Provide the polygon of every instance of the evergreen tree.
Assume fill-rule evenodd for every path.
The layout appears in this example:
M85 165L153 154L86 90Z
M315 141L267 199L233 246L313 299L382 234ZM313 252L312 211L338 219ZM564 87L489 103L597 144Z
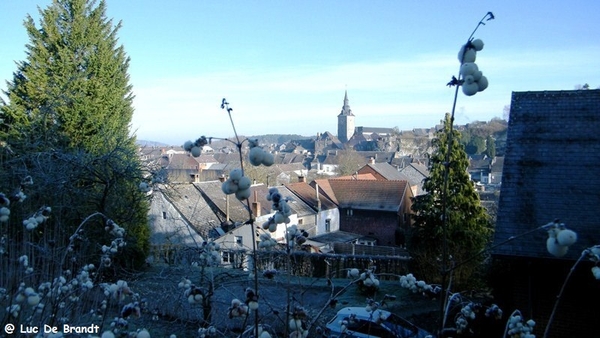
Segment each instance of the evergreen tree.
M35 185L26 186L28 207L35 209L43 205L52 206L53 214L43 232L32 234L31 239L41 244L50 241L57 246L66 245L68 238L83 219L94 212L101 212L125 228L129 237L127 266L140 265L144 260L148 249L149 231L147 223L148 200L138 188L141 178L141 169L134 138L128 134L133 111L131 86L127 72L129 61L122 46L117 46L117 34L120 24L114 25L105 16L106 2L90 0L55 0L49 7L40 11L40 28L29 15L24 23L30 39L26 46L27 59L19 62L5 93L9 100L0 104L0 140L4 144L0 172L0 192L14 189L24 177L31 177ZM100 219L93 219L85 234L86 245L82 249L97 252L104 227ZM15 243L19 241L19 233L14 231ZM10 222L20 222L16 216ZM28 212L24 207L23 216Z
M121 24L114 26L105 16L105 4L102 0L97 7L93 7L95 1L83 0L57 0L45 10L40 10L40 29L36 25L31 16L27 16L25 27L31 39L27 47L27 60L20 62L6 93L10 102L2 110L2 132L11 144L25 142L39 149L61 148L82 149L100 155L113 147L122 140L127 139L133 110L131 88L127 71L129 62L122 46L118 47L116 34Z
M480 203L479 197L467 173L468 158L460 142L461 136L459 132L451 129L450 115L446 114L443 129L438 131L432 143L434 150L429 159L429 167L430 175L424 181L425 194L414 198L413 203L414 221L408 244L408 248L415 264L413 268L426 280L439 283L441 274L443 251L445 246L451 261L447 264L448 269L457 263L457 267L453 272L453 283L459 287L466 286L482 261L483 257L478 257L464 264L460 263L475 255L485 248L492 234L491 224L485 210ZM449 149L450 151L448 166L447 191L444 186L447 156ZM446 212L446 229L444 232L444 208ZM447 145L451 142L450 149Z
M465 148L465 152L468 154L473 155L480 154L486 149L485 140L483 137L476 135L471 135L470 140L467 144Z
M492 137L494 136L489 135L486 139L486 155L491 158L493 158L496 156L496 152L495 139Z

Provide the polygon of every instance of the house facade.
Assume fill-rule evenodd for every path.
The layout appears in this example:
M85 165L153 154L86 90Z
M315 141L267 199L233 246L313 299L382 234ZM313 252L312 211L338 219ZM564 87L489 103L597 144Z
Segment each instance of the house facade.
M401 246L405 245L403 235L410 224L411 201L412 193L406 181L381 180L330 179L329 183L337 201L340 217L340 230L364 236L364 242L369 245L392 246Z

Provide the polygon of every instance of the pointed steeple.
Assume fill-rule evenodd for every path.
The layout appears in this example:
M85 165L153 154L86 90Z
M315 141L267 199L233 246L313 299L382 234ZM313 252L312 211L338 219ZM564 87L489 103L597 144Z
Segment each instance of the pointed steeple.
M355 117L351 110L348 101L347 89L344 97L344 103L341 112L338 116L338 138L341 142L346 143L352 137L354 133L355 125L354 121Z
M348 116L355 116L352 114L352 110L351 110L348 102L349 102L347 93L347 89L345 92L345 94L344 101L341 113L339 114L343 116L345 115Z

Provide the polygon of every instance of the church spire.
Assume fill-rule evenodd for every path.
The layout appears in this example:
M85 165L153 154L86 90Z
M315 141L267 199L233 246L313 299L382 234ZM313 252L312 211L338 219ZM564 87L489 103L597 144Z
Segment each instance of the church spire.
M340 115L355 116L352 114L352 110L351 110L348 102L349 102L347 93L347 89L345 92L345 94L344 101L341 113L340 114Z
M344 103L341 112L338 116L338 139L344 143L348 142L354 133L355 125L354 121L355 117L351 110L348 101L347 89L344 97Z

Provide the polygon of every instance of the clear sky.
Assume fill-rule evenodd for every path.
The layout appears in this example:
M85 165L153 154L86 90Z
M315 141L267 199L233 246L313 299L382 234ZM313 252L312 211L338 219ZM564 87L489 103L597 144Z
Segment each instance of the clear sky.
M486 43L476 62L490 84L488 89L471 97L459 95L455 121L460 124L502 116L513 91L570 90L587 82L593 88L600 88L600 35L598 31L600 1L588 0L418 1L365 0L239 1L180 0L176 1L130 0L107 0L107 17L123 23L118 37L131 59L129 71L135 96L132 129L138 138L178 145L201 136L228 137L233 134L228 117L220 108L221 98L228 98L238 133L247 135L268 134L299 134L309 136L326 131L337 134L337 116L341 110L346 89L357 126L376 127L397 127L402 130L434 127L451 108L454 90L445 85L458 70L457 53L485 13L492 10L496 19L479 28L475 35ZM29 40L22 23L28 13L38 22L37 6L45 8L51 0L0 0L0 87L3 91L16 68L13 61L25 59L25 45Z

